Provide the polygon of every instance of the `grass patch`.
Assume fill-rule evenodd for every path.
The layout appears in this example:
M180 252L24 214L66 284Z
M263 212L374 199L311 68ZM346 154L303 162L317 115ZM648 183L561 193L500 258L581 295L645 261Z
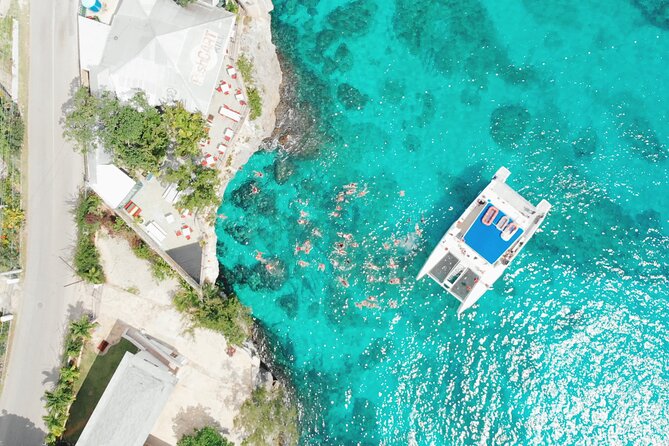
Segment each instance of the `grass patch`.
M70 413L63 439L73 444L77 441L109 382L126 352L137 353L138 349L130 342L125 339L121 339L119 343L109 348L105 355L96 355L91 365L70 409Z

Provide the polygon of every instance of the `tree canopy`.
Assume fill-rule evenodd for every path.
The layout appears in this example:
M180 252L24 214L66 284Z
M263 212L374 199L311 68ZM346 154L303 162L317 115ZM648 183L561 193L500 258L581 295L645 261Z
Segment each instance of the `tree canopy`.
M224 438L223 438L221 434L211 427L205 427L195 431L192 435L185 435L177 442L177 446L233 446L235 444Z
M170 138L175 142L175 154L180 157L196 157L201 154L199 146L199 141L207 137L205 121L201 114L190 113L180 102L174 105L166 107L164 111L164 116Z
M234 421L235 427L244 431L248 434L242 442L242 446L289 446L296 445L298 440L297 417L297 409L287 395L283 387L276 387L268 391L263 387L254 389L249 399L242 404L239 414Z

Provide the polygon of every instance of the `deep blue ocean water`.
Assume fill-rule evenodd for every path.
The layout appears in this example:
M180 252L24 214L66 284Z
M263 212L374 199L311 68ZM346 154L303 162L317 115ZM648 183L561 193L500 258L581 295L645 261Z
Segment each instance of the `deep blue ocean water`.
M310 445L373 445L560 444L669 444L669 121L669 2L657 0L612 1L340 0L275 0L274 39L291 70L284 80L297 83L296 110L313 118L305 129L290 128L282 141L294 147L255 154L227 189L217 225L222 272L266 330L278 364L284 366L294 382L301 408L302 443ZM458 318L456 301L430 281L413 279L434 245L502 164L513 172L509 182L535 203L546 197L554 206L542 229L478 305Z

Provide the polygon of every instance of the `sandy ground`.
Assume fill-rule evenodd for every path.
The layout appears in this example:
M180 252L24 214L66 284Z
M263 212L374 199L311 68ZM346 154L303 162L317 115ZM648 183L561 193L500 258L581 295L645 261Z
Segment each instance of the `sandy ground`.
M239 22L239 54L245 56L253 63L255 85L260 91L263 103L263 110L261 116L253 122L247 118L239 131L232 147L233 159L232 164L221 172L222 187L220 192L222 196L229 181L246 163L253 153L257 151L263 140L271 136L276 124L275 110L280 100L280 87L282 80L282 74L276 52L276 48L271 39L271 16L267 13L252 18L247 17ZM214 282L218 275L218 262L216 256L216 240L214 227L203 224L199 227L204 232L207 243L203 249L203 277L206 281Z
M81 302L72 302L72 305L84 308L97 314L99 325L94 334L93 342L96 346L103 338L114 343L119 334L118 328L110 335L115 325L119 322L144 330L149 334L172 346L189 361L178 373L179 381L152 432L153 436L172 445L185 433L206 425L212 425L228 435L231 440L238 441L233 429L233 420L240 406L249 396L258 371L259 359L240 349L232 358L225 353L227 345L223 335L200 329L189 330L189 323L171 306L171 297L178 288L177 280L170 280L158 283L151 276L148 263L135 257L126 241L101 234L97 241L108 283Z

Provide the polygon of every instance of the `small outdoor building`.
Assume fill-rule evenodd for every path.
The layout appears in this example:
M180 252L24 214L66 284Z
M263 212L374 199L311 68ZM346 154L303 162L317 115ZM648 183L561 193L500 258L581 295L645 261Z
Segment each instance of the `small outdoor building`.
M75 445L80 446L143 446L177 382L176 376L170 372L166 366L157 361L146 350L135 354L126 352Z
M79 17L80 58L82 73L87 74L92 92L112 91L121 99L128 99L139 91L143 91L152 105L180 100L189 111L207 113L235 24L235 16L221 8L215 8L197 3L182 8L172 0L120 0L120 4L108 23L101 23L93 18Z

